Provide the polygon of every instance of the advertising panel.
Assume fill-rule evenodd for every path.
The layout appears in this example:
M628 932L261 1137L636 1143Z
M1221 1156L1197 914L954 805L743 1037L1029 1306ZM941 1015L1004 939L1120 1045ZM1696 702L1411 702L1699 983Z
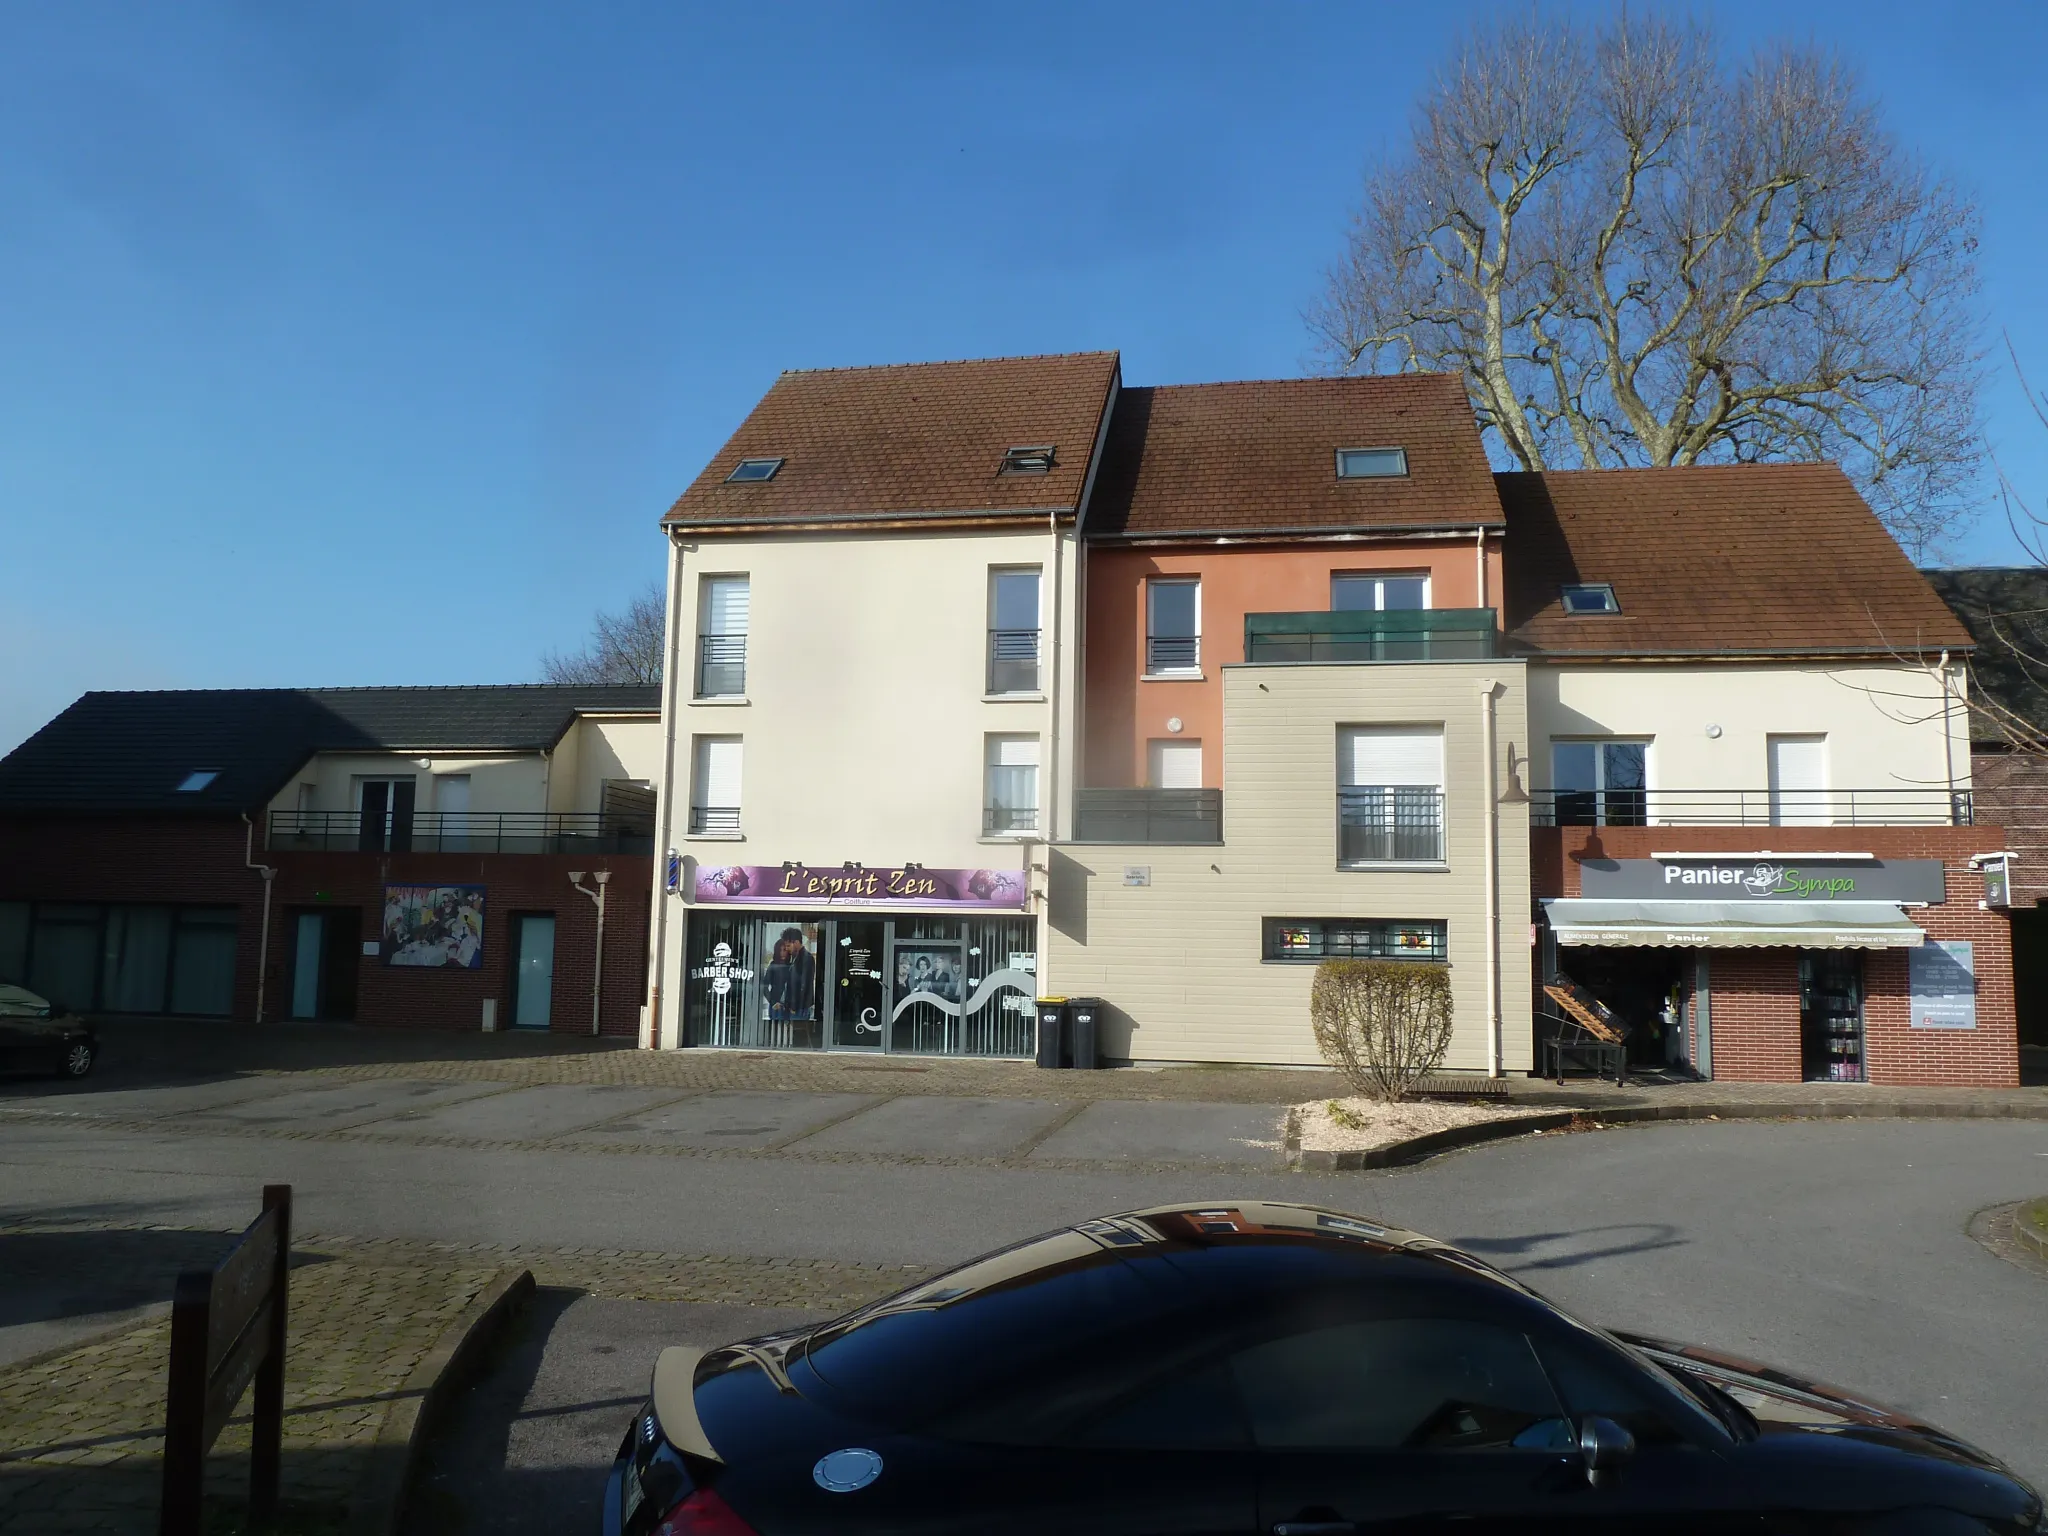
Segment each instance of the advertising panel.
M386 966L481 969L483 922L485 888L478 886L385 885L381 950Z

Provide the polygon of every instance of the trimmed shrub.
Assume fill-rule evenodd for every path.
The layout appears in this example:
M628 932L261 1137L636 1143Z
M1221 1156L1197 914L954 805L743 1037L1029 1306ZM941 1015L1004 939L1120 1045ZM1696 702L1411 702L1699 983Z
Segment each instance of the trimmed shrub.
M1402 1100L1417 1080L1441 1063L1452 1038L1453 1016L1448 965L1413 961L1332 959L1318 965L1311 993L1311 1021L1319 1051L1359 1095L1382 1101Z

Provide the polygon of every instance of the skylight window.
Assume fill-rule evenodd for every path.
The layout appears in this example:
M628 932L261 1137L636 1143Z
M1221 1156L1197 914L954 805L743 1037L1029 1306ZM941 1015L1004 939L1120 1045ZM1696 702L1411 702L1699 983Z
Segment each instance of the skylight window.
M1408 472L1405 450L1399 447L1341 449L1336 451L1336 471L1338 478L1404 478Z
M726 478L728 483L764 482L772 479L786 461L781 457L768 458L750 458L741 460Z
M1614 614L1621 612L1611 583L1571 584L1562 587L1562 602L1567 613L1578 615Z
M198 769L191 771L177 786L177 793L196 793L204 790L220 776L220 770Z
M1055 445L1036 445L1032 446L1012 446L1006 450L999 470L1001 474L1047 474L1055 464Z

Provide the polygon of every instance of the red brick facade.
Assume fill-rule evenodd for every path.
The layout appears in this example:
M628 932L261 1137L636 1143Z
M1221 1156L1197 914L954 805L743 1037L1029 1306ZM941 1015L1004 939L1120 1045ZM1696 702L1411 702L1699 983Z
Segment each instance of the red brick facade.
M1912 920L1935 939L1972 942L1977 986L1977 1028L1970 1030L1915 1029L1909 1023L1908 961L1904 950L1864 951L1864 1061L1869 1082L1894 1085L2013 1086L2019 1083L2011 922L2002 912L1982 910L1983 878L1969 866L1970 856L2008 847L2002 827L1545 828L1532 831L1536 896L1580 895L1579 856L1637 860L1674 847L1690 852L1755 853L1767 846L1776 855L1852 850L1888 859L1942 859L1947 900L1911 911ZM1712 1067L1717 1080L1797 1083L1802 1078L1798 951L1790 948L1713 949L1709 960Z
M2048 758L2000 750L1988 750L1980 746L1972 754L1973 797L1978 820L2003 828L2005 849L2019 855L2011 869L2012 900L2015 906L2033 906L2048 900Z

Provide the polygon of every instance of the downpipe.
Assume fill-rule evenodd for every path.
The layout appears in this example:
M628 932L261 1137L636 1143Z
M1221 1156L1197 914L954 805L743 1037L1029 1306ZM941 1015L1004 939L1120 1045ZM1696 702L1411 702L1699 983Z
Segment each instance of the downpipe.
M606 909L606 892L610 874L608 870L594 871L591 877L597 889L593 890L581 884L583 871L570 872L569 877L574 888L593 900L596 908L596 932L593 974L591 1035L596 1038L601 1032L601 997Z
M265 986L267 970L267 954L270 925L272 889L277 870L273 867L257 863L253 857L254 822L245 811L242 815L246 828L245 851L245 866L258 872L263 880L263 899L259 943L259 956L255 1013L255 1022L260 1025L265 1022Z

